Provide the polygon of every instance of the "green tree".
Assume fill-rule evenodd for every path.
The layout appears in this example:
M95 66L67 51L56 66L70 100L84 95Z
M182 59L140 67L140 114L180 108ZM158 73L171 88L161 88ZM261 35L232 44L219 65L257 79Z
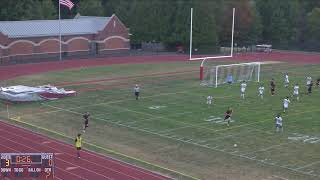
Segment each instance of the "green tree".
M52 2L52 0L44 0L40 1L35 1L34 3L35 7L33 11L34 13L33 18L36 19L57 19L57 12Z
M308 44L307 48L311 50L315 50L319 51L320 49L320 43L319 45L320 37L320 8L316 7L308 14L307 19L307 28L308 36L307 40Z
M105 14L103 9L101 0L80 0L79 4L78 5L78 11L81 15L90 16L104 16Z
M194 6L194 13L193 18L194 22L193 29L193 47L198 49L200 51L198 52L207 53L213 53L213 52L218 50L218 28L216 22L215 15L210 6L203 1L199 2L198 1L194 1L193 8Z

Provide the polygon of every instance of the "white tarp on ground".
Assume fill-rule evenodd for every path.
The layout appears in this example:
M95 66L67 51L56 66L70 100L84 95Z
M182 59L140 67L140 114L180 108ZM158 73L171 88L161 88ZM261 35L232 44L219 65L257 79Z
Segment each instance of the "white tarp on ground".
M49 85L34 87L25 86L21 85L16 85L18 86L1 87L0 90L0 99L16 102L37 101L39 101L51 99L57 99L69 96L73 96L77 95L75 91L68 91L63 89L63 88L59 89L56 87Z

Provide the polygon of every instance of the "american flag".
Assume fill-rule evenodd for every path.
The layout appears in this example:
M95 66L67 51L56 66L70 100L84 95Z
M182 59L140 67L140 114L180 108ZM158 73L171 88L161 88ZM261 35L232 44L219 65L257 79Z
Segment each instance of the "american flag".
M74 5L74 3L70 0L59 0L59 4L66 6L71 10Z

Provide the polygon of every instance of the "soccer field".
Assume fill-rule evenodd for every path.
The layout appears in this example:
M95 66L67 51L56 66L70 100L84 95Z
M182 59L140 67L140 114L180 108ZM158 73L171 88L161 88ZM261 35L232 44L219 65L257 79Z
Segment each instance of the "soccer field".
M258 96L258 88L260 83L248 82L245 100L240 98L240 84L224 85L214 88L200 86L198 66L200 62L176 62L174 63L117 65L69 70L21 77L16 79L5 81L9 85L38 85L49 83L78 91L78 96L59 100L40 103L27 103L10 105L9 110L11 118L10 123L16 123L59 139L72 143L72 139L66 137L73 137L80 131L82 124L82 114L89 111L92 117L87 131L84 135L85 148L126 160L131 163L144 166L180 179L192 179L192 177L202 179L307 179L320 179L320 101L320 92L319 88L314 87L312 95L306 95L306 76L311 75L314 80L320 76L320 65L295 65L286 63L274 64L266 64L261 66L261 79L266 89L263 101ZM276 114L282 112L282 102L285 97L293 95L293 83L299 83L301 96L299 102L292 98L287 112L283 114L284 132L276 132L274 119ZM225 111L230 106L234 111L230 128L223 120ZM269 81L272 77L276 80L276 96L271 96L269 90ZM141 89L141 99L135 100L133 93L134 84L139 84ZM289 89L284 88L283 79L284 73L288 73L290 78L290 85ZM206 104L207 95L212 95L214 99L214 105L209 108ZM2 103L0 114L3 118L7 116L6 108Z

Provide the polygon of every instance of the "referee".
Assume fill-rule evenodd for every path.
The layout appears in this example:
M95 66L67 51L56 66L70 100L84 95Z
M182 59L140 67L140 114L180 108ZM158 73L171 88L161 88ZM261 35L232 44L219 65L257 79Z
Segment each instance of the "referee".
M82 138L80 133L79 133L76 138L75 140L75 144L77 152L77 158L80 158L80 153L82 145Z

